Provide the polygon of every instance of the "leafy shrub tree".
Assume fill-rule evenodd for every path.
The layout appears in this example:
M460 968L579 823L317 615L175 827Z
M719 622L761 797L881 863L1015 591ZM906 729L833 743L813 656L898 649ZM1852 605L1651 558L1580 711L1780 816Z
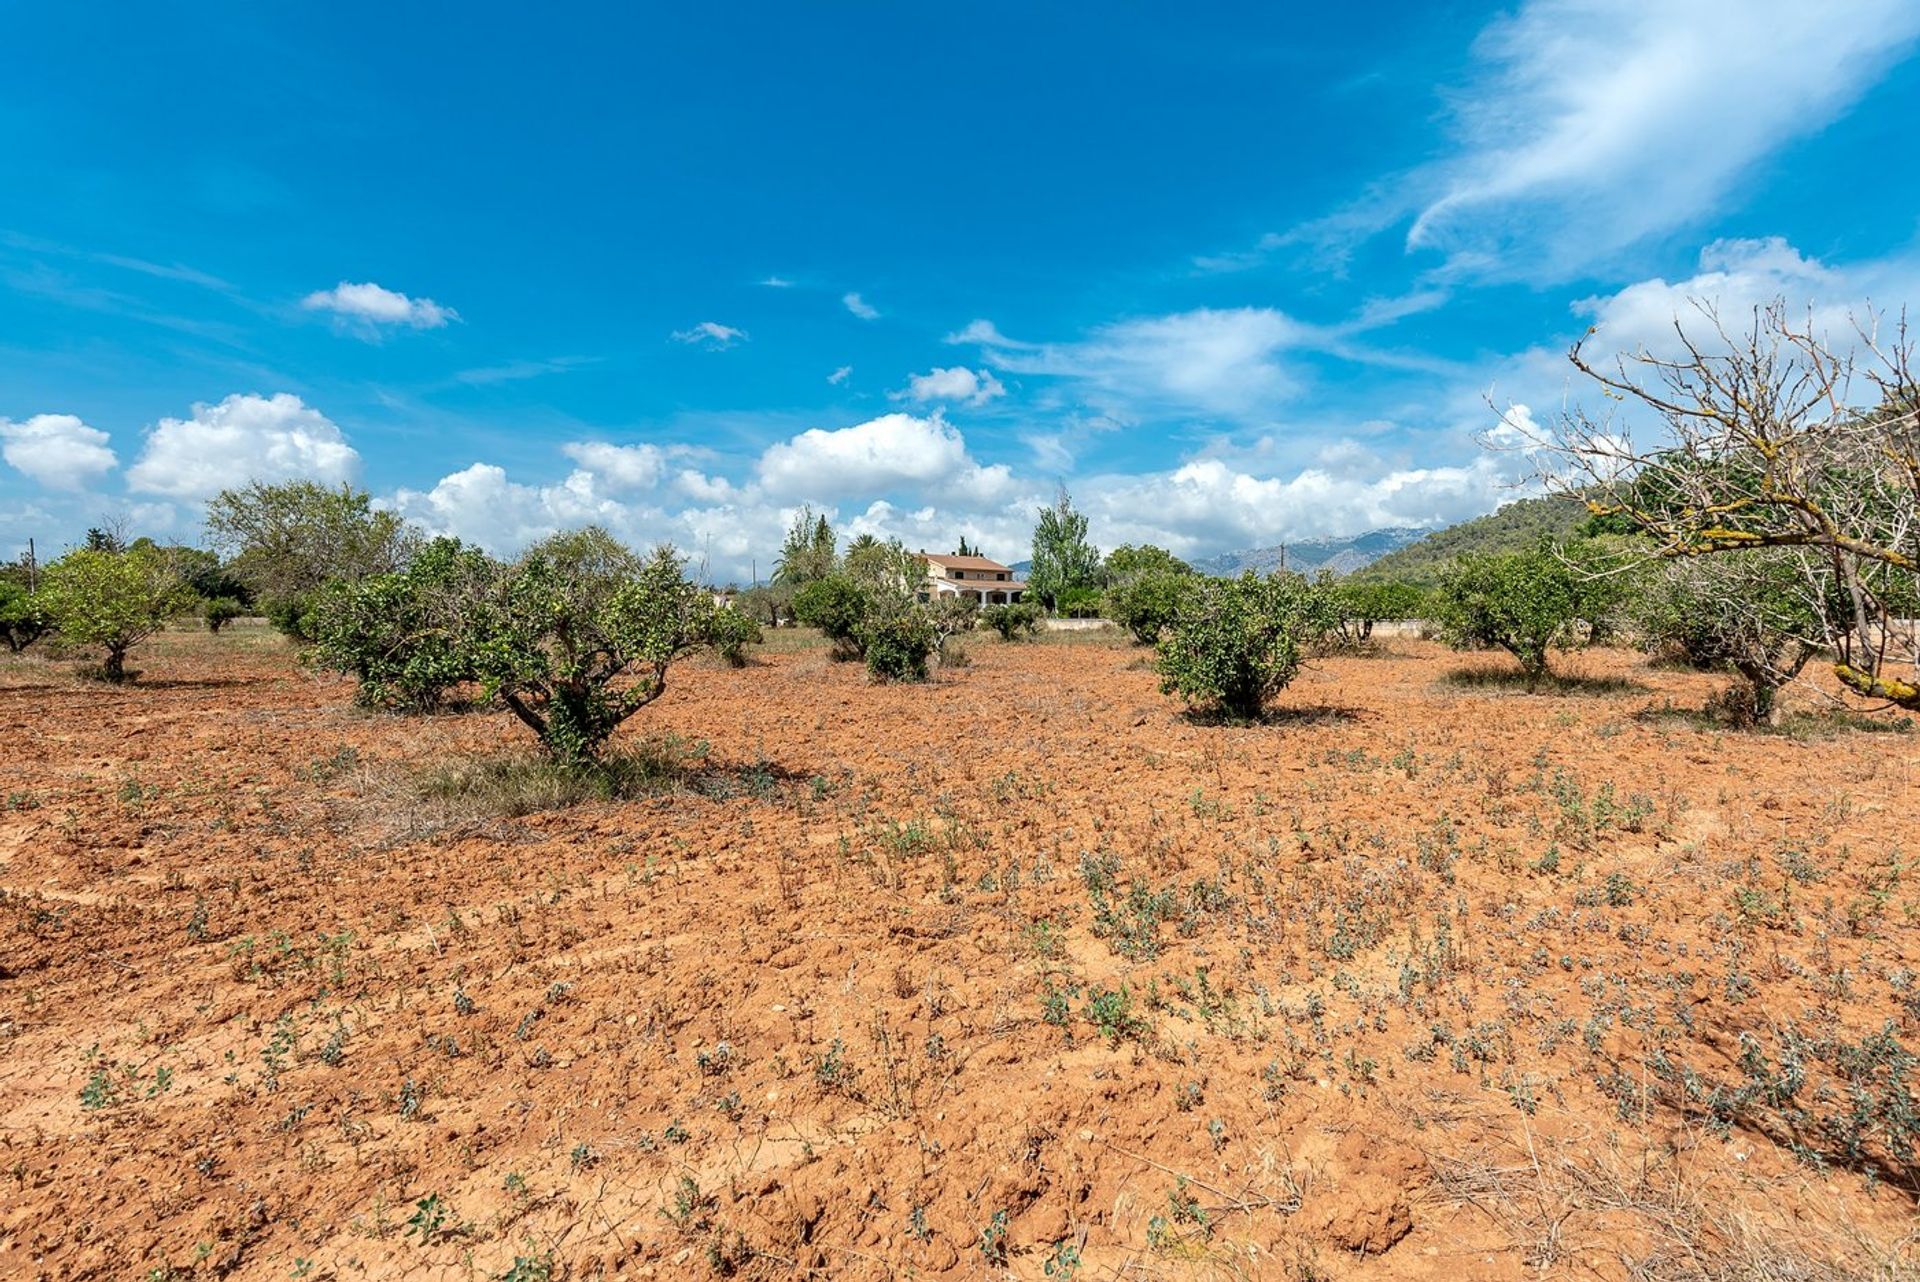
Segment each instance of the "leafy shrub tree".
M879 601L860 627L860 640L869 677L878 682L917 682L927 680L929 659L940 639L928 612L910 600L890 598Z
M300 629L315 642L310 658L318 666L352 675L359 679L356 701L363 705L399 711L429 711L441 705L450 691L462 683L479 679L471 627L490 610L500 568L480 549L451 538L436 538L425 545L402 572L372 575L355 581L336 580L313 595Z
M775 564L773 582L778 585L797 587L826 578L837 570L836 538L824 514L817 514L808 504L796 514Z
M937 632L944 638L974 631L981 621L983 608L973 595L948 594L939 596L927 605L927 612Z
M1108 588L1105 599L1105 615L1131 634L1140 645L1155 644L1176 615L1182 598L1199 580L1192 572L1166 568L1156 568L1128 575Z
M1589 578L1591 571L1575 565L1573 556L1545 543L1532 549L1502 554L1471 554L1458 558L1442 575L1436 601L1443 638L1457 648L1503 648L1518 660L1530 688L1550 675L1550 649L1569 647L1579 641L1579 624L1601 617L1618 591L1612 580Z
M1836 607L1828 601L1831 575L1823 561L1783 549L1759 549L1665 564L1659 577L1641 597L1635 621L1651 646L1669 649L1697 669L1735 672L1742 684L1722 704L1740 723L1778 725L1781 712L1779 693L1819 650L1826 614Z
M716 653L731 666L737 668L746 666L748 660L747 647L762 642L763 634L759 621L750 614L735 606L727 606L714 609L708 621L706 641Z
M991 605L983 608L980 613L981 622L1001 636L1002 640L1011 642L1031 638L1037 633L1041 616L1040 608L1026 601L1016 603Z
M1167 572L1186 575L1194 574L1192 566L1165 549L1150 544L1136 545L1119 546L1107 554L1103 566L1103 577L1108 584L1115 585L1147 573Z
M204 599L201 611L202 617L209 631L218 634L230 621L245 616L246 608L238 597L223 595Z
M373 509L369 494L344 485L338 488L303 481L274 484L255 482L243 488L224 490L208 504L206 524L211 543L231 557L226 569L257 597L273 626L297 638L313 594L333 579L354 582L369 576L399 572L419 545L421 536L394 512Z
M593 763L619 724L664 693L670 664L703 643L710 632L711 594L686 578L681 560L667 547L642 560L597 526L544 539L504 573L495 606L476 613L473 623L475 665L487 694L502 699L556 760L572 765Z
M151 544L119 551L79 547L47 566L41 596L47 618L66 640L105 651L100 676L116 683L130 678L124 663L129 650L163 628L168 621L191 610L196 600L172 556Z
M18 654L50 630L51 622L41 595L30 590L26 584L0 578L0 636L11 653Z
M1097 606L1097 591L1101 581L1102 563L1098 549L1088 540L1088 517L1073 509L1070 496L1063 487L1051 507L1040 509L1033 537L1028 597L1055 613L1064 613L1063 605Z
M1419 619L1429 608L1428 594L1415 584L1386 580L1364 580L1346 579L1332 588L1333 602L1337 614L1336 633L1342 644L1356 645L1370 640L1373 626L1379 622Z
M795 621L793 606L796 589L784 584L753 586L735 597L735 607L748 615L764 627L776 628Z
M864 642L860 630L874 608L874 594L864 585L846 574L835 574L808 582L794 596L794 615L800 622L818 629L832 644L834 658L841 660L851 660L864 656Z
M1333 612L1329 594L1299 575L1281 573L1262 579L1250 571L1235 579L1197 579L1183 595L1173 621L1160 638L1158 666L1163 693L1177 694L1190 703L1245 719L1257 717L1268 700L1292 681L1301 667L1305 647L1332 628Z

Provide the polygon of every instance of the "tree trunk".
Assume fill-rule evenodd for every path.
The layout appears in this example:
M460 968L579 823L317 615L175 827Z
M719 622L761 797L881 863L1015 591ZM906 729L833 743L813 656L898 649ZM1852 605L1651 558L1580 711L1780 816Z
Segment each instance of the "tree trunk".
M105 679L111 682L121 682L126 679L125 660L127 647L123 645L109 645L103 665L102 672Z

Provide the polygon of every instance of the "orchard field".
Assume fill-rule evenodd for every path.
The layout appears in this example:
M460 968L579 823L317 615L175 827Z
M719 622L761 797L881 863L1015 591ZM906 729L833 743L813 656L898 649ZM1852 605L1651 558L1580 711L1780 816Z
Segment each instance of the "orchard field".
M1727 732L1694 715L1725 682L1604 649L1572 656L1552 693L1528 694L1502 678L1507 661L1394 637L1376 655L1318 658L1257 725L1208 724L1160 693L1148 652L1107 633L969 643L972 660L924 685L881 685L785 629L742 670L690 659L615 743L649 743L657 796L543 809L472 783L532 736L502 715L387 716L354 708L351 682L312 674L265 628L240 622L219 636L170 630L142 650L138 685L104 686L39 657L0 665L0 1274L16 1279L317 1278L1889 1278L1911 1276L1920 1108L1909 1095L1920 1010L1914 773L1920 742L1896 716L1833 713L1811 667L1779 732Z

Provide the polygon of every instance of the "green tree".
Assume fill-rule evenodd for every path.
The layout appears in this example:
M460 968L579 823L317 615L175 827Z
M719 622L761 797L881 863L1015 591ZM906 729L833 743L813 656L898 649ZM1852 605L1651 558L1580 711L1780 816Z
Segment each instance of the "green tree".
M1162 549L1149 545L1136 548L1130 545L1117 548L1106 559L1106 576L1109 584L1104 600L1104 614L1130 633L1142 645L1153 645L1175 616L1182 596L1196 580L1190 566Z
M824 514L816 514L809 504L795 515L775 565L773 583L796 587L825 578L835 572L838 565L835 536Z
M870 588L883 592L911 594L927 577L927 564L915 553L908 551L898 539L883 542L871 534L861 534L850 543L842 564L846 574Z
M315 643L311 656L316 665L358 678L357 701L365 706L405 711L428 711L440 705L455 686L479 678L471 628L490 611L501 568L479 549L451 537L428 541L401 572L368 576L356 581L336 580L316 592L304 626Z
M1579 624L1601 618L1618 594L1618 585L1589 566L1575 565L1581 553L1543 543L1524 551L1496 554L1468 554L1457 559L1442 575L1436 601L1443 638L1457 648L1504 648L1519 661L1529 687L1550 676L1550 650L1570 647L1580 641Z
M1300 575L1281 573L1262 579L1250 571L1235 579L1197 579L1183 596L1174 619L1160 639L1158 664L1163 692L1180 696L1189 703L1243 719L1256 718L1270 698L1291 683L1302 666L1305 648L1332 627L1333 612L1329 594Z
M1104 562L1104 579L1110 585L1116 585L1148 573L1194 574L1192 566L1165 549L1150 544L1136 545L1127 544L1116 548L1107 555Z
M915 602L899 597L882 597L877 600L859 628L862 651L869 678L877 682L915 682L927 680L928 661L939 641L938 633L927 611Z
M41 597L48 620L68 641L105 650L101 676L113 682L129 679L124 660L131 649L192 608L196 599L172 556L150 544L142 548L119 551L82 547L70 551L46 567Z
M11 653L18 654L50 630L51 625L42 596L30 590L26 584L9 578L0 578L0 636Z
M764 638L759 620L743 609L730 605L714 608L708 620L706 641L719 656L732 667L738 668L746 666L748 659L747 646L762 643Z
M832 645L834 658L842 660L861 658L864 652L862 626L872 611L874 604L873 592L847 574L835 574L808 583L795 594L793 606L794 615L801 623L817 628Z
M597 526L580 531L552 536L531 548L504 574L497 605L474 619L475 665L487 694L501 699L556 759L569 764L591 763L620 724L664 693L670 665L706 640L712 596L686 577L681 559L667 547L642 560Z
M1018 603L990 605L984 608L980 615L981 622L1000 635L1003 640L1009 642L1031 639L1037 632L1041 616L1040 608L1030 603Z
M228 569L255 595L277 627L296 635L311 594L332 579L353 581L399 571L422 540L395 512L374 509L369 494L344 485L333 489L307 480L274 484L256 481L242 488L224 490L209 503L205 520L210 543L228 556Z
M1669 562L1639 598L1635 621L1651 644L1672 650L1696 668L1736 673L1742 683L1724 704L1740 722L1777 725L1782 711L1779 693L1820 649L1827 614L1836 608L1831 573L1824 560L1785 549L1757 549L1711 557Z
M1419 619L1430 608L1429 593L1413 583L1391 580L1350 578L1339 582L1331 588L1333 603L1337 614L1336 633L1343 644L1356 645L1370 640L1375 623Z
M1076 599L1084 602L1100 585L1102 565L1099 551L1088 539L1088 517L1073 509L1070 496L1063 487L1052 506L1040 509L1033 537L1028 592L1050 611L1060 612L1063 596L1071 603L1077 590L1083 595Z

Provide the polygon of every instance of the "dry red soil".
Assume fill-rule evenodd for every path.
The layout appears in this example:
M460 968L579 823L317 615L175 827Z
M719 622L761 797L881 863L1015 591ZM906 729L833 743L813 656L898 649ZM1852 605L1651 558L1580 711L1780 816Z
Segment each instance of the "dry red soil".
M1701 707L1722 682L1609 652L1570 657L1572 670L1627 683L1547 696L1444 680L1469 659L1408 640L1387 657L1322 659L1258 727L1196 724L1160 693L1140 652L1116 643L973 644L974 662L923 687L876 687L816 649L770 654L741 672L693 662L621 738L673 735L709 746L689 785L650 800L590 803L515 819L462 817L409 791L418 770L527 746L510 716L399 718L355 711L346 684L306 674L270 637L162 637L129 689L82 683L43 659L0 668L0 1278L900 1277L1653 1278L1904 1276L1913 1268L1914 1190L1897 1050L1917 1041L1914 735L1845 725L1797 737L1730 733L1650 710ZM1804 1076L1791 1101L1753 1085ZM1849 1063L1867 1095L1836 1086Z

